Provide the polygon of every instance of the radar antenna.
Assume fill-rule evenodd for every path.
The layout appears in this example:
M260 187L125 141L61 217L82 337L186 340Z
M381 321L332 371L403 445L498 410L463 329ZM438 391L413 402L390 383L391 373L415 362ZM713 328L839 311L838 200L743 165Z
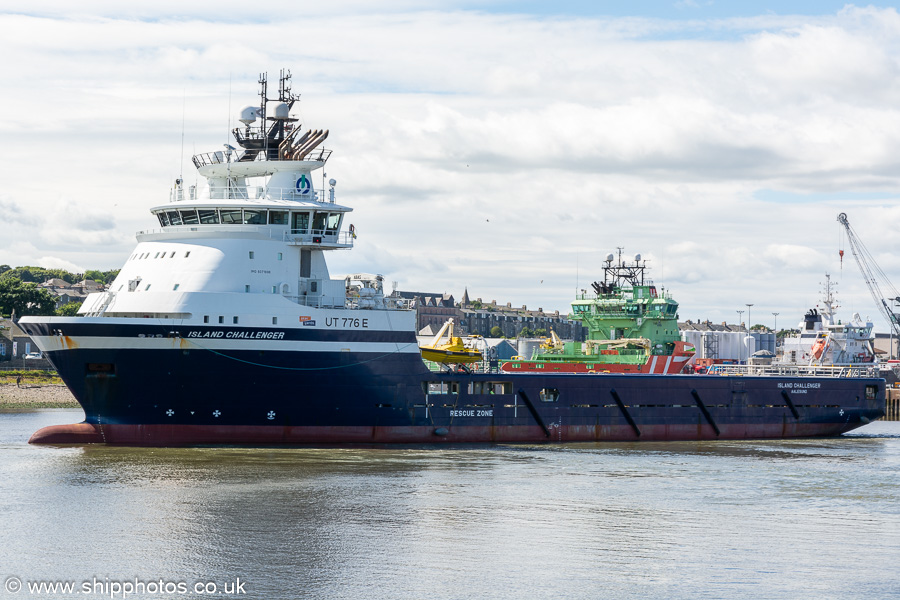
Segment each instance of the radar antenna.
M644 275L647 261L642 259L640 254L635 255L633 263L623 260L623 247L617 247L618 256L617 260L612 254L607 255L603 269L604 273L604 282L592 282L593 290L599 295L613 294L617 288L622 288L624 284L628 284L632 287L645 286Z

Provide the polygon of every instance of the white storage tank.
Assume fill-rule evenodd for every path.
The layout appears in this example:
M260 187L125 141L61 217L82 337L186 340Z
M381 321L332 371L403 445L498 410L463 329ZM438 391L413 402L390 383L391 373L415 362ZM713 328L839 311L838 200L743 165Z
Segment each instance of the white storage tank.
M517 353L524 359L531 359L535 350L538 349L543 341L541 338L517 338Z

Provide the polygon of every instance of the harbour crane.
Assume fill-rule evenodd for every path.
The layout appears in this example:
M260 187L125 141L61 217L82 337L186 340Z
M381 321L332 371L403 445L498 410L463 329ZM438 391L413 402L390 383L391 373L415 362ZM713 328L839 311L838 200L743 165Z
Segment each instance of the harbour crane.
M900 292L893 286L849 223L846 213L841 212L838 216L837 220L845 229L852 253L859 267L868 288L882 316L889 322L893 332L896 336L900 337L900 313L894 312L893 305L900 302ZM883 294L879 285L879 281L884 282L893 296L887 297Z

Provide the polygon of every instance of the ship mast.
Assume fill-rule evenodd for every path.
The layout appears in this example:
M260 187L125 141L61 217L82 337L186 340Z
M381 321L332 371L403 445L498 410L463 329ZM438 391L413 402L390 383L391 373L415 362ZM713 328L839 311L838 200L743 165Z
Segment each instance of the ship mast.
M603 282L593 282L592 286L597 295L608 295L627 284L633 288L645 285L644 273L646 268L646 260L642 260L641 254L635 254L633 265L623 260L623 247L617 247L618 255L617 262L613 264L614 257L611 253L606 256Z
M825 276L826 280L823 284L823 303L825 307L821 312L823 319L823 325L833 325L834 323L835 308L839 308L835 303L835 299L833 293L833 285L830 280L830 274L826 273Z

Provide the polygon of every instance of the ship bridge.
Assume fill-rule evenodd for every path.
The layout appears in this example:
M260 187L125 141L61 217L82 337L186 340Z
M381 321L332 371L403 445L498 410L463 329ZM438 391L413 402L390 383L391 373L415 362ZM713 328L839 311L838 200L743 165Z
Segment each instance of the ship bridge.
M137 232L139 240L157 239L242 237L263 238L280 241L292 246L307 246L322 249L352 248L356 234L352 223L347 231L341 230L345 214L351 212L352 208L331 203L266 202L267 198L257 202L181 202L155 207L151 211L159 221L161 228Z

